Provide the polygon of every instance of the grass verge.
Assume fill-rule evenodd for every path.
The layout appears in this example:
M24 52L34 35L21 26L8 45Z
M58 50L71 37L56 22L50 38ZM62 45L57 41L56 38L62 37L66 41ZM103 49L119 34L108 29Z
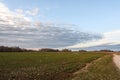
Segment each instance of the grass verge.
M99 60L95 63L90 66L87 70L88 71L83 71L83 72L79 74L79 78L75 79L78 80L120 80L120 73L118 69L113 62L112 57L112 55L108 55Z

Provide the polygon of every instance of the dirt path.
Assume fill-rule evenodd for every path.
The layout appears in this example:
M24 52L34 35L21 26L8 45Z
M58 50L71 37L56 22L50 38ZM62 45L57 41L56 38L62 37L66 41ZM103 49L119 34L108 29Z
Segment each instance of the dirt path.
M87 71L88 67L91 66L92 64L102 59L103 57L101 57L97 59L92 61L92 62L86 64L86 66L81 69L73 73L74 76L76 76L72 80L77 80L79 77L78 76L80 73ZM105 56L104 56L105 57Z
M120 69L120 55L114 54L113 60L117 67Z

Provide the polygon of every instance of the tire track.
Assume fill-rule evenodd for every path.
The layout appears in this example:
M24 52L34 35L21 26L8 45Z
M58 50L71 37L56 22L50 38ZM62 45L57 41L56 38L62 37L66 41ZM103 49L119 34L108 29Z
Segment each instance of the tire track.
M113 61L118 68L120 69L120 55L114 54L113 55Z
M76 80L80 77L78 75L83 72L89 71L87 70L88 68L89 67L93 64L100 60L104 57L106 57L104 56L102 57L101 57L92 61L92 62L86 64L86 66L79 70L73 73L73 76L76 76L71 80Z

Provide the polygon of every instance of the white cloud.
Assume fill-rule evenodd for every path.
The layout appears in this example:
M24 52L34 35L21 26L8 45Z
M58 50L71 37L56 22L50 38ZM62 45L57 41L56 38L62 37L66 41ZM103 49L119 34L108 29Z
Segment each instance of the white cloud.
M5 11L9 11L9 10L4 4L0 2L0 10L3 11L4 10Z
M16 9L15 11L20 14L23 14L25 12L21 9Z
M1 15L0 20L0 24L2 24L2 26L6 26L17 27L26 27L32 25L29 23L33 20L31 18L27 17L23 14L21 13L24 11L20 10L17 9L18 12L16 12L10 11L8 7L2 3L0 3L0 17Z
M38 15L39 11L39 8L36 8L30 11L31 10L28 10L26 12L26 14L31 15L33 16Z
M19 14L21 14L24 15L22 14L26 15L35 16L39 14L39 8L35 8L31 10L29 10L17 9L14 10Z
M84 48L98 46L107 44L108 45L115 45L120 44L120 30L116 30L118 31L107 32L103 34L104 37L102 39L94 41L93 39L93 41L89 41L84 43L80 43L72 46L67 47L70 48Z

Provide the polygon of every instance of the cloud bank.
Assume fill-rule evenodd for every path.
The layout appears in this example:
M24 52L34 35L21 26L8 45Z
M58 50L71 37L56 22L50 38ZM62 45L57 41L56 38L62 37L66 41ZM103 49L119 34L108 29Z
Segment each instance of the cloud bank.
M47 23L48 22L44 23L43 22L34 20L33 18L34 14L35 16L39 13L39 9L37 7L35 10L23 12L25 11L21 9L16 9L16 11L11 11L5 4L1 3L0 4L0 38L0 45L11 46L18 46L26 48L46 48L44 47L51 48L57 48L71 46L76 44L85 42L95 40L101 39L103 37L100 35L96 34L92 34L85 32L81 32L73 29L69 27L65 27L66 26L65 24ZM26 16L26 13L30 15L32 15L32 17L30 17ZM74 27L72 24L67 24L67 25Z
M79 49L94 50L106 49L117 50L115 51L119 50L120 44L120 30L116 30L118 31L107 32L102 35L105 36L101 39L94 41L90 41L89 43L89 41L84 43L80 43L76 45L70 46L67 48L72 48L76 49L80 48Z

